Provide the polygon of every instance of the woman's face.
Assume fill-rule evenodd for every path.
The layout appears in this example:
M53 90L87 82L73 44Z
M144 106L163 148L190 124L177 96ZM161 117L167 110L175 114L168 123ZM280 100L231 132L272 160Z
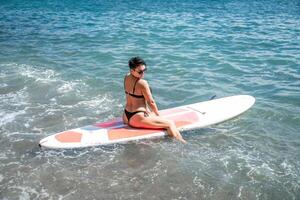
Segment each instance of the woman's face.
M131 71L133 75L137 78L143 78L145 73L147 69L145 65L139 65L139 66L132 70Z

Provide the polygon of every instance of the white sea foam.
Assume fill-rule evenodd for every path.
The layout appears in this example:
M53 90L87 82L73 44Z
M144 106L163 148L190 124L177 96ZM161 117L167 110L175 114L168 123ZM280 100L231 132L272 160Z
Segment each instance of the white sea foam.
M19 193L19 198L22 199L32 199L32 197L35 197L37 199L49 198L49 195L45 189L42 189L42 192L40 192L33 188L28 186L19 186L18 185L10 187L10 190L13 190Z
M23 64L21 65L16 65L20 74L25 77L34 79L35 81L40 82L46 82L53 81L57 80L54 78L58 75L54 70L50 69L42 69L41 67L28 65Z
M80 83L81 85L81 86L85 83L73 82L63 82L63 83L57 90L58 93L62 94L70 92L76 90L76 87L77 89Z
M8 75L12 74L13 73L18 74L24 77L31 78L38 80L42 80L51 79L57 76L58 74L54 70L45 68L44 67L31 65L14 63L4 63L6 64L1 64L0 66L3 70L1 72L1 77L4 78Z
M0 119L0 126L2 126L8 123L9 123L13 122L16 118L16 117L20 115L25 114L25 111L23 110L21 110L19 111L7 113L2 112L4 111L1 112L0 110L0 116L3 116Z
M4 87L3 88L8 86L8 84L4 83L0 83L0 87Z
M112 100L106 95L99 95L97 96L92 98L88 100L80 101L79 104L78 102L79 106L85 106L87 105L91 107L99 107L103 106L103 103L112 102Z
M200 189L204 190L205 188L204 182L206 182L200 178L201 177L195 176L193 180L193 184L200 188Z

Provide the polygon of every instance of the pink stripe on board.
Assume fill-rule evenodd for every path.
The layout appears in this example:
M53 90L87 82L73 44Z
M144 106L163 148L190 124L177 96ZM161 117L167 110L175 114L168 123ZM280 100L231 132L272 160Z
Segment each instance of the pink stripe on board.
M118 118L119 119L115 119L107 122L98 123L93 126L96 126L102 128L110 128L116 126L122 125L123 123L122 119Z

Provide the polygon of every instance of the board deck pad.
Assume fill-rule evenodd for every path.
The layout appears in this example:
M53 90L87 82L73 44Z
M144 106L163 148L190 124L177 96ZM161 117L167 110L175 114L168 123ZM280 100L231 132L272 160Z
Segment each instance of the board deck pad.
M97 123L79 128L65 131L48 136L40 141L40 146L50 148L76 148L92 146L104 145L148 138L161 137L166 135L166 131L162 129L139 129L130 127L123 123L121 117L113 120L105 122ZM237 95L235 96L227 97L178 107L163 110L159 111L161 116L174 122L176 126L179 130L187 130L200 128L219 123L240 115L251 107L255 102L255 98L248 95Z

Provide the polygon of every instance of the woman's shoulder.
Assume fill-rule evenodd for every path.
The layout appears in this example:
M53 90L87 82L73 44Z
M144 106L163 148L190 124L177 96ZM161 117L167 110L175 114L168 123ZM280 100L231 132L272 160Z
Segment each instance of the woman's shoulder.
M149 87L149 85L147 81L148 80L142 79L141 79L138 81L139 85L140 85L144 87Z

